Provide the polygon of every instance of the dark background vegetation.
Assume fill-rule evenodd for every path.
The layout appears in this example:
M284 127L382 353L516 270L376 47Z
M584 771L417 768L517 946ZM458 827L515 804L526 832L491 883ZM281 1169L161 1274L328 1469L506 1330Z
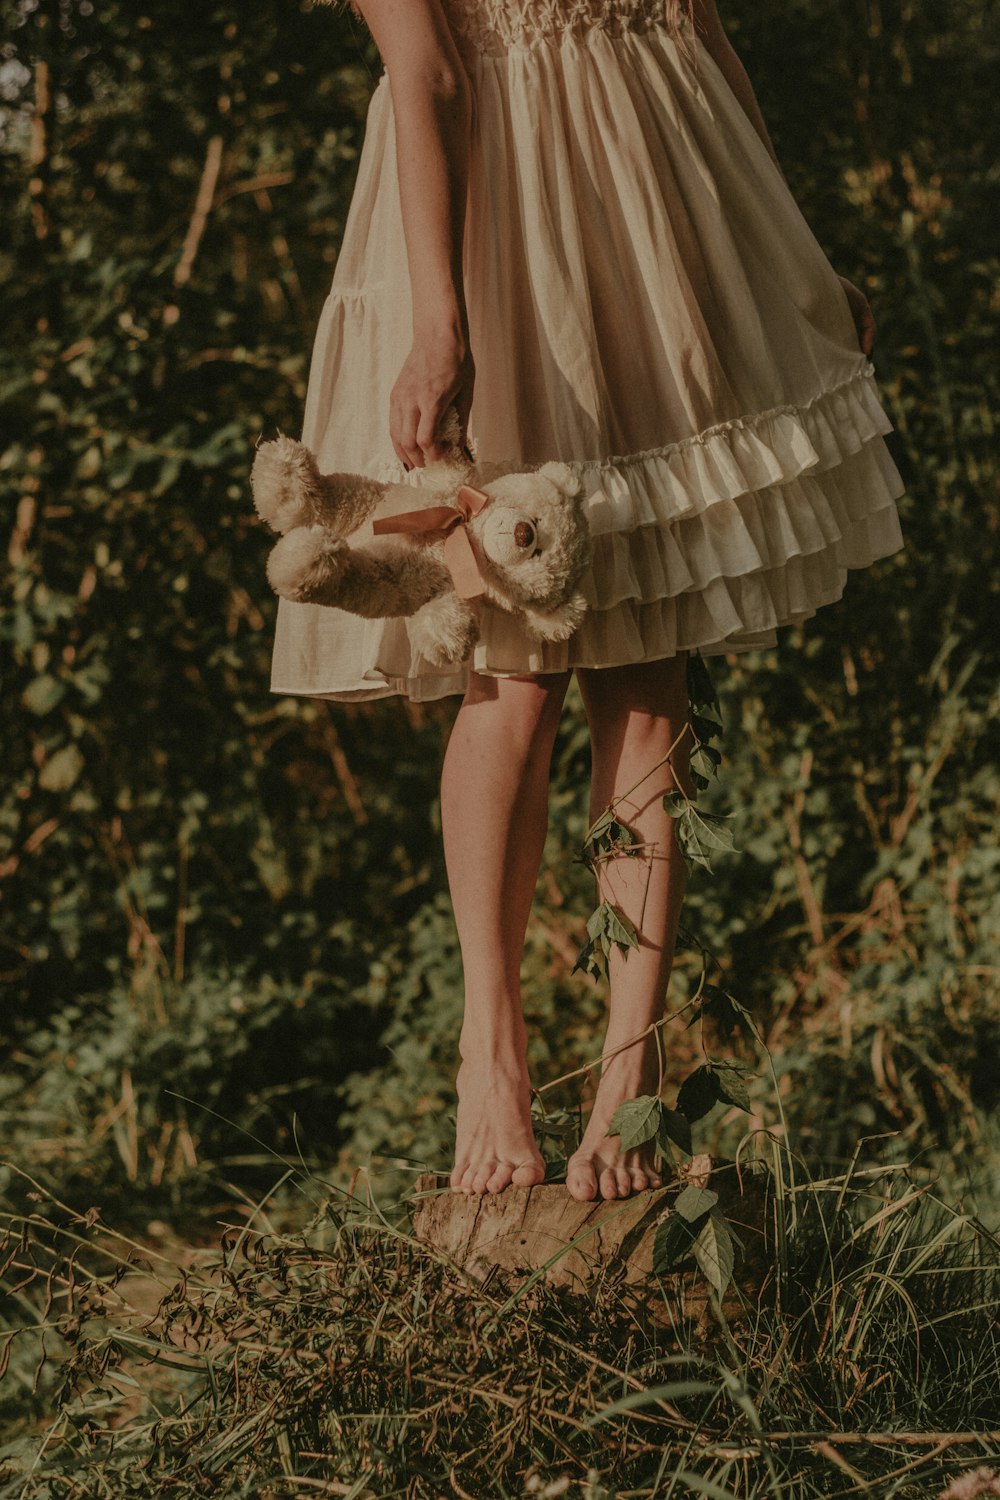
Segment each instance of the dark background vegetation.
M186 0L5 0L0 55L0 285L0 502L6 554L0 621L4 750L0 807L1 1151L48 1186L123 1223L163 1216L184 1227L230 1197L264 1191L298 1148L341 1184L360 1163L387 1187L409 1158L446 1169L462 985L438 841L436 775L455 704L336 707L268 693L273 604L262 570L269 540L252 516L247 476L257 436L299 429L311 339L337 254L379 57L356 19L297 0L266 6ZM692 881L685 922L714 950L766 1036L797 1146L818 1161L845 1162L865 1136L880 1159L913 1161L995 1226L1000 1196L996 706L998 675L997 457L997 6L985 0L732 0L723 8L798 200L836 268L868 290L878 322L876 368L904 478L905 553L850 581L846 597L767 655L712 664L727 718L720 793L738 814L742 853ZM573 703L556 750L550 841L524 968L535 1083L556 1078L597 1051L602 991L571 969L592 898L574 851L584 831L588 747ZM680 1077L695 1043L679 1026L667 1040ZM775 1123L769 1082L761 1070L754 1123ZM731 1118L703 1134L702 1150L739 1138ZM672 1001L681 1001L694 968L682 958Z

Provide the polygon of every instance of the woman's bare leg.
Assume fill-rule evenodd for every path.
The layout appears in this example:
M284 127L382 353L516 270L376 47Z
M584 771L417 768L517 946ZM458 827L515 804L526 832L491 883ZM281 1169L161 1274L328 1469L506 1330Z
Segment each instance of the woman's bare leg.
M615 948L609 962L610 998L605 1053L662 1017L686 880L685 865L675 839L673 821L663 806L663 794L675 785L670 769L664 765L617 805L618 816L647 847L641 854L615 858L600 866L600 895L624 911L639 932L641 946L624 956ZM593 821L613 800L628 792L669 750L687 720L686 656L655 662L614 668L577 670L590 729L592 748L591 816ZM581 1145L568 1162L567 1185L575 1199L615 1198L659 1184L651 1145L621 1153L619 1139L606 1134L615 1110L625 1099L658 1091L658 1053L654 1034L605 1061L590 1118ZM673 759L687 792L687 736Z
M442 774L442 816L445 856L464 969L465 1011L459 1046L457 1137L451 1187L464 1192L498 1192L508 1185L529 1186L544 1179L544 1163L533 1138L519 974L523 945L547 829L548 787L552 750L570 674L547 674L530 678L494 678L471 673L467 693L451 732Z

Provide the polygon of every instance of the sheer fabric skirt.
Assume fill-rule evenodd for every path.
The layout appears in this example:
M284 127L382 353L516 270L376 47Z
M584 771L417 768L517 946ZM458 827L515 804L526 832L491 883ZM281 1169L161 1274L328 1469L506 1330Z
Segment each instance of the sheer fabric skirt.
M582 478L594 547L584 587L590 610L569 642L543 645L528 638L514 617L487 605L473 657L460 667L435 668L414 648L406 619L370 621L331 608L279 601L271 680L272 691L350 700L402 694L421 701L464 690L468 671L520 674L653 660L695 648L711 655L774 645L778 626L803 621L841 596L849 570L868 566L902 547L896 502L904 487L883 438L892 430L836 274L718 67L689 30L681 41L655 18L639 29L587 26L518 45L484 45L482 29L461 35L475 104L463 267L476 381L468 432L481 480L561 458ZM388 438L389 395L412 343L412 310L398 186L391 90L384 73L371 98L362 154L342 246L314 344L302 436L325 470L354 471L420 488L421 470L405 471Z

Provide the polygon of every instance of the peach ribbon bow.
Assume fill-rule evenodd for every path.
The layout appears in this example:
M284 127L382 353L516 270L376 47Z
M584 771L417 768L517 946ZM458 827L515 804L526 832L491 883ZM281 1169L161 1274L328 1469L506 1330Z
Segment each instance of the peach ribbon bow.
M437 534L444 537L444 561L460 598L469 599L482 596L485 585L479 561L466 531L466 523L480 513L490 498L486 493L469 485L464 484L459 487L454 505L439 505L379 518L374 522L373 531L375 535L400 533L413 536Z

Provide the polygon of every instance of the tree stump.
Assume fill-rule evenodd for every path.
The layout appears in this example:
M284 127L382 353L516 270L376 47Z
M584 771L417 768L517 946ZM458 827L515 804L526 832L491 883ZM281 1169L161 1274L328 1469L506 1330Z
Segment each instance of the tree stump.
M658 1277L653 1271L653 1242L656 1228L692 1171L694 1163L682 1171L681 1181L618 1200L577 1201L562 1184L542 1184L529 1188L510 1186L498 1194L467 1195L451 1191L447 1175L425 1173L417 1179L412 1221L415 1238L442 1252L473 1280L511 1294L531 1277L592 1303L609 1290L631 1317L661 1328L675 1329L680 1321L698 1338L710 1338L716 1326L707 1282L700 1271L684 1270ZM721 1304L728 1324L738 1323L759 1301L771 1259L765 1242L767 1179L743 1169L741 1185L734 1163L701 1157L699 1182L718 1194L718 1206L737 1238L734 1275Z

